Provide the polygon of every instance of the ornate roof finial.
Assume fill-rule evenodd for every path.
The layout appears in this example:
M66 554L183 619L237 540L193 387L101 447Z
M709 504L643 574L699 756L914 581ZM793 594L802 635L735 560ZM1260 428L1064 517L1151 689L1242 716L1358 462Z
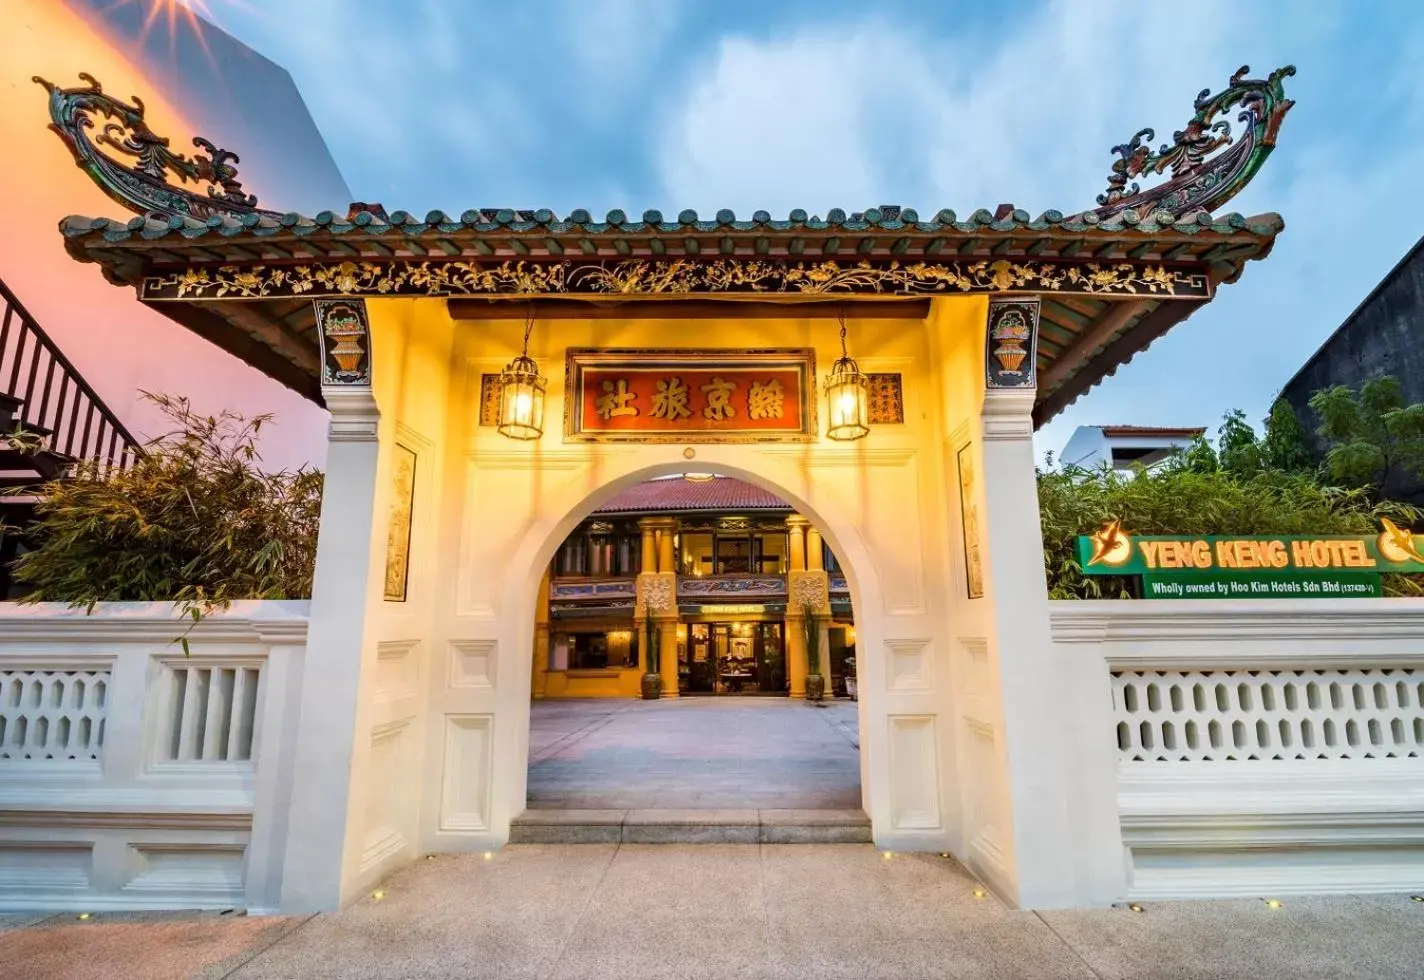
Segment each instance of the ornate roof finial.
M104 93L99 82L86 72L78 76L89 86L63 89L36 75L33 80L49 91L50 127L68 146L77 164L115 201L141 215L186 216L202 220L219 213L237 216L257 213L277 218L278 213L259 209L256 198L243 190L234 165L240 158L201 137L194 137L193 144L206 153L194 153L191 158L170 151L168 138L158 136L146 125L144 103L135 95L130 106ZM169 184L171 175L182 181L208 185L206 196ZM96 116L108 120L95 140L90 139ZM96 143L132 159L126 162L105 152Z
M1111 148L1120 158L1113 163L1107 191L1096 198L1100 207L1094 212L1101 221L1131 209L1143 214L1165 211L1177 216L1199 211L1211 212L1240 191L1257 172L1274 147L1280 123L1294 103L1285 97L1281 80L1296 73L1293 66L1280 67L1264 80L1244 78L1250 66L1242 66L1230 79L1227 89L1213 96L1208 88L1201 91L1194 104L1196 112L1183 130L1174 133L1172 145L1163 144L1155 154L1147 144L1156 137L1151 128L1140 129L1129 142ZM1234 143L1229 122L1216 118L1237 104L1241 107L1238 119L1245 129ZM1164 173L1170 167L1171 178L1144 191L1131 178ZM1229 148L1208 160L1208 156L1224 146Z

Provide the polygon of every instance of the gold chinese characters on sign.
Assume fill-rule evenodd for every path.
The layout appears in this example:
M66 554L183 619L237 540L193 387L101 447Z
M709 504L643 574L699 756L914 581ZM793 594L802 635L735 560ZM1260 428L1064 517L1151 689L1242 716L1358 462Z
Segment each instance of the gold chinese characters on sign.
M409 555L411 538L416 457L415 452L398 443L394 448L392 495L390 504L384 590L384 600L403 602L406 598L409 568Z
M570 350L567 370L566 437L583 441L805 441L815 435L815 408L810 395L814 373L813 353L807 349L757 351L687 350Z

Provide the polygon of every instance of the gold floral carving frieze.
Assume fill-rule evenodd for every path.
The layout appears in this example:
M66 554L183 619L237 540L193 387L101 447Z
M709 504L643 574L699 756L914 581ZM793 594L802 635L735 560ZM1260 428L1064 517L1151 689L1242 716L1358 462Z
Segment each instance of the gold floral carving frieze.
M751 260L631 259L593 262L570 261L481 263L460 261L352 261L297 264L202 266L144 278L140 297L147 301L236 300L287 297L506 295L516 297L568 295L841 294L897 296L1013 292L1153 296L1163 298L1209 298L1213 287L1206 272L1149 263L986 260L933 262L868 262Z

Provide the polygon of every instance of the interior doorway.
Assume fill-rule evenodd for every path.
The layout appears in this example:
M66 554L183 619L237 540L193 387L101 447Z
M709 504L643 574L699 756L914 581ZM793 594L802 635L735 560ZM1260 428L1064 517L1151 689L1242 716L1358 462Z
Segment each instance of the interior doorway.
M696 622L685 626L686 641L679 643L679 682L681 693L695 695L753 695L788 696L789 682L786 666L783 622Z

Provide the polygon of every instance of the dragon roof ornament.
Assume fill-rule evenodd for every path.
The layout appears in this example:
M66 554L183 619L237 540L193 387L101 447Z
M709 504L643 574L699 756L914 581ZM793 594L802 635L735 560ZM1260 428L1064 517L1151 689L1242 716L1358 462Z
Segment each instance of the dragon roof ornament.
M1120 158L1112 164L1107 191L1096 198L1100 208L1086 212L1103 221L1131 210L1141 215L1166 211L1176 217L1199 211L1209 213L1238 193L1253 178L1273 149L1281 122L1294 103L1284 95L1282 80L1295 74L1296 68L1288 65L1272 72L1265 80L1245 78L1250 66L1243 66L1230 77L1227 88L1215 95L1203 88L1194 103L1195 113L1183 130L1174 132L1172 144L1163 144L1155 154L1147 144L1155 138L1154 129L1140 129L1129 142L1111 148ZM1162 173L1170 169L1171 178L1144 191L1131 178ZM1242 108L1237 118L1244 128L1234 140L1228 120L1217 118L1237 104Z
M192 143L201 150L190 157L169 150L170 139L156 135L145 122L145 104L135 95L129 105L103 92L100 83L88 73L79 73L87 87L61 88L36 75L33 80L49 91L50 127L65 143L77 163L116 202L141 215L162 218L189 218L199 221L224 214L239 217L252 214L280 217L279 213L258 209L256 197L245 192L237 177L237 155L197 136ZM207 184L206 196L169 183L171 176L184 183ZM97 119L105 121L95 139L89 138ZM122 161L104 150L101 146L131 159Z

